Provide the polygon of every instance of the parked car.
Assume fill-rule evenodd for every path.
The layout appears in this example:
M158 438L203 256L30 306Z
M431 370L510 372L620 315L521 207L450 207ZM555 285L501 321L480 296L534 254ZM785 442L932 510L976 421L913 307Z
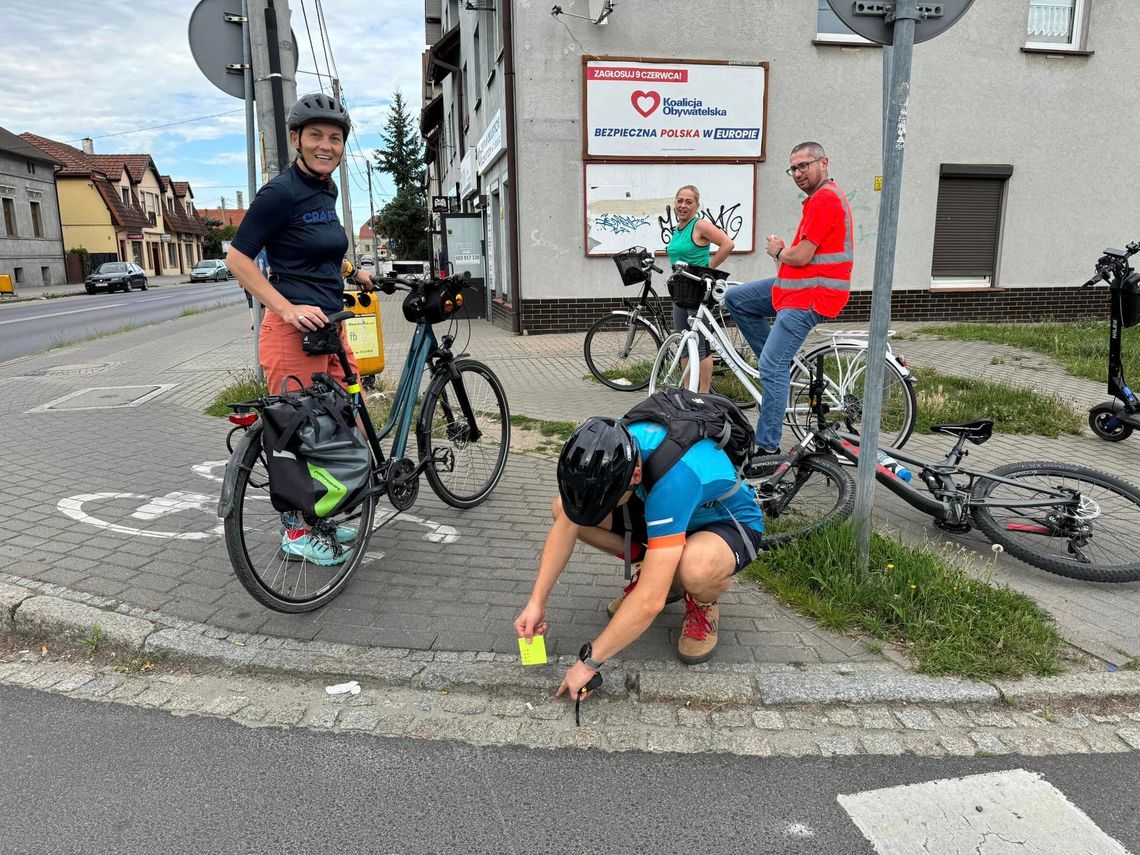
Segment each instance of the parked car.
M207 280L220 281L233 277L223 261L219 259L205 259L195 264L190 273L190 282L209 281Z
M360 267L370 266L368 267L374 266L375 261L373 256L365 254L360 257Z
M85 283L86 293L93 294L99 290L104 289L110 292L117 290L129 292L133 286L145 291L148 287L148 281L144 271L140 266L132 262L105 262L86 278Z

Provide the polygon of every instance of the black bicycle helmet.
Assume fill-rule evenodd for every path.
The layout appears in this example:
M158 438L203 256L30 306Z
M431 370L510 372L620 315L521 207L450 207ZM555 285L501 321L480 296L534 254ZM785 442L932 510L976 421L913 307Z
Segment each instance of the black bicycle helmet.
M564 446L557 467L557 478L564 511L571 521L582 526L596 526L615 509L621 497L630 487L630 482L638 462L638 451L636 442L625 427L610 418L592 417L575 430Z
M312 93L301 97L290 109L287 118L287 126L289 130L301 130L305 125L315 122L326 122L340 126L347 137L351 128L351 119L345 108L336 98L324 93Z

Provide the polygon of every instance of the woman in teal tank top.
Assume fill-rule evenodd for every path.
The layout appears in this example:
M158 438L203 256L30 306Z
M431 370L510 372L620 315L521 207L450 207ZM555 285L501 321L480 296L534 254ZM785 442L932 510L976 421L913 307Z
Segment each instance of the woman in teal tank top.
M694 185L685 185L678 190L673 203L677 224L667 245L667 252L671 266L679 262L706 267L717 268L732 251L734 244L725 232L706 219L698 217L700 194ZM709 392L713 366L712 358L707 342L702 340L699 345L700 364L699 391ZM696 311L673 306L674 329L678 331L687 330L687 321ZM711 252L711 244L716 244L716 253Z

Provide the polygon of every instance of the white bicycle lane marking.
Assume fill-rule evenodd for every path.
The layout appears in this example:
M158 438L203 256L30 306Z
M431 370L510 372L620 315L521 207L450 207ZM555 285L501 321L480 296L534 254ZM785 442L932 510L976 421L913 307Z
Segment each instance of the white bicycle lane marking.
M58 510L73 520L127 536L183 540L202 540L224 535L224 524L220 521L209 529L197 531L175 531L146 529L102 519L87 511L85 505L107 501L136 501L140 503L129 517L144 522L152 522L181 512L196 511L216 515L219 497L186 491L173 491L162 496L154 497L136 493L102 492L81 494L61 499L57 504ZM407 513L398 513L394 510L378 510L373 530L380 528L396 518L429 529L422 537L429 542L451 543L460 539L457 528ZM224 479L214 471L226 466L228 461L206 461L191 468L194 472L207 480L221 483Z

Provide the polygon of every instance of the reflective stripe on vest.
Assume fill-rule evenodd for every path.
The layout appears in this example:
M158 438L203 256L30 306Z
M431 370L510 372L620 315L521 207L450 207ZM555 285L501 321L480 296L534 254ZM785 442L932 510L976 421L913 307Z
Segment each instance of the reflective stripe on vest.
M845 291L850 291L850 270L846 271L846 278L836 278L834 271L826 271L832 276L821 276L812 268L853 262L853 220L849 204L844 194L833 182L829 181L820 187L817 192L827 191L835 193L839 199L844 213L844 251L839 253L814 254L807 264L797 269L808 275L804 278L794 278L778 277L775 283L776 287L791 290L798 290L813 287L822 287Z

